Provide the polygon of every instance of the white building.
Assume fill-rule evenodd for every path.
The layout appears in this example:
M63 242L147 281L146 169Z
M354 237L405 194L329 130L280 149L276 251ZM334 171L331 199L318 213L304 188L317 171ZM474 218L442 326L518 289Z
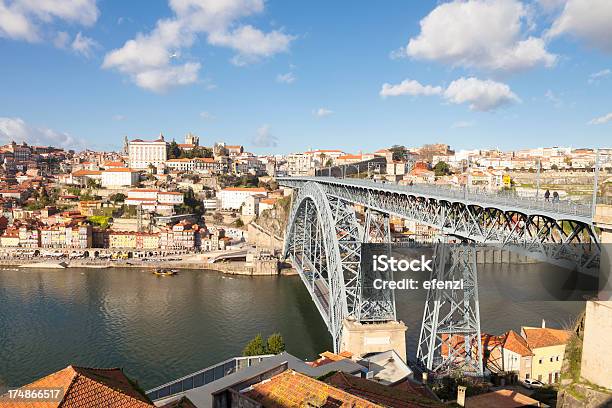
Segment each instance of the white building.
M184 197L182 193L178 192L164 192L154 189L133 189L128 191L128 194L124 204L131 205L142 206L143 210L148 211L154 211L163 214L172 214L174 210L174 206L182 204Z
M228 210L235 210L239 209L244 203L247 197L260 194L267 196L267 191L263 188L248 188L234 187L230 187L220 191L218 194L218 197L220 201L221 209Z
M126 186L134 186L138 183L139 179L139 172L129 168L121 168L110 168L106 170L102 171L102 176L101 181L102 187L109 188L119 187Z
M151 141L147 141L139 139L134 139L128 143L129 166L134 169L147 169L151 165L158 167L166 161L167 157L167 144L162 134L158 139Z
M309 175L314 175L315 163L314 157L300 153L295 153L287 155L287 170L288 174L292 176Z

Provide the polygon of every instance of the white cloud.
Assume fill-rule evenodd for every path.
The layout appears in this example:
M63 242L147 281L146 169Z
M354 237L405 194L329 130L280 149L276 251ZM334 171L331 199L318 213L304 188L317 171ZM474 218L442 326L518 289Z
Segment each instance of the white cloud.
M276 80L279 83L289 84L293 83L296 79L295 75L291 72L287 72L289 73L281 74L277 75Z
M379 94L383 97L393 96L408 95L416 96L421 95L437 95L443 93L443 88L439 86L422 85L418 81L406 79L399 84L395 85L387 83L384 83Z
M252 141L252 145L256 147L276 147L278 144L278 140L275 136L271 134L270 130L270 126L266 124L257 129L257 133Z
M22 40L33 42L41 40L41 25L49 24L56 20L60 20L85 26L90 26L95 23L99 15L99 11L96 4L96 0L15 0L9 3L4 0L0 0L0 37L5 37L17 40Z
M588 124L593 125L598 125L605 124L611 121L612 121L612 112L603 116L595 118L588 122Z
M256 61L262 57L269 57L278 53L287 51L290 43L295 37L287 35L279 31L274 31L265 33L247 24L232 31L225 31L213 32L209 34L208 39L209 43L216 46L223 46L231 48L239 52L232 60L237 65L243 65L250 62Z
M460 121L453 123L451 126L451 128L455 129L456 128L466 128L474 126L474 122L468 121Z
M81 148L85 145L84 140L77 139L66 133L57 131L43 127L37 127L30 125L20 118L0 117L0 143L10 143L12 140L18 143L25 142L36 145L48 145L70 149Z
M608 0L568 0L560 15L554 22L547 34L548 39L565 34L570 34L582 39L589 45L600 49L606 52L612 53L612 3Z
M199 116L204 119L208 120L216 118L212 115L212 114L206 111L202 111L204 112L200 112Z
M379 93L382 97L408 95L418 96L423 95L427 96L434 95L440 95L450 103L458 104L469 103L470 109L481 111L490 111L515 102L520 102L520 99L511 90L509 86L503 83L490 80L481 80L473 77L467 78L462 77L454 81L445 89L439 86L423 85L414 80L405 80L396 85L385 83Z
M137 84L151 90L166 89L171 86L189 84L197 81L200 64L193 62L182 64L176 63L181 50L192 46L199 34L204 34L211 45L224 46L238 51L233 61L238 64L244 64L282 52L287 51L290 43L295 38L278 31L265 33L250 25L239 25L238 19L262 12L264 8L264 0L169 0L169 4L174 13L174 17L158 20L154 29L146 34L140 33L133 39L127 41L121 48L113 50L106 55L103 64L104 68L115 69L127 75ZM175 78L171 81L164 81L167 85L161 88L149 86L149 81L141 81L142 76Z
M134 82L142 88L156 92L163 92L172 87L195 83L198 79L198 73L201 67L199 63L190 62L182 65L142 70L134 75Z
M612 74L612 71L609 69L605 69L594 73L590 75L588 81L590 84L597 83L602 79Z
M557 57L546 50L544 39L532 36L526 37L525 32L531 25L530 9L517 0L470 0L464 1L456 0L439 5L420 22L421 30L417 37L410 39L405 51L407 55L419 59L440 61L455 66L483 68L488 70L513 71L530 68L541 65L549 67L555 64Z
M333 111L325 108L320 108L313 111L313 114L318 117L324 117L333 114Z
M113 118L114 121L122 121L126 119L127 118L123 115L117 114L118 115L114 115Z
M484 111L490 111L513 103L520 102L518 96L513 93L508 85L490 80L480 80L474 77L466 78L462 77L452 82L444 92L444 98L450 102L456 104L468 103L471 110Z
M91 38L85 36L80 32L78 32L74 40L71 45L72 50L79 54L89 58L93 55L93 50L99 46L99 44Z
M545 98L549 101L557 108L559 108L563 106L563 102L561 98L557 96L554 92L549 89L550 90L547 90L545 94Z

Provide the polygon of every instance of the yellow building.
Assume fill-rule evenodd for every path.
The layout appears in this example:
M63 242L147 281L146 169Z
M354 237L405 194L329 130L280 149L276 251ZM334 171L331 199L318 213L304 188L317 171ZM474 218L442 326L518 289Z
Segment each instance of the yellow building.
M117 231L109 233L109 248L128 248L135 249L137 246L137 237L136 233L130 232L125 232Z
M533 354L531 368L531 374L528 378L535 379L547 384L559 382L566 344L572 336L572 332L564 330L545 328L547 327L521 327L521 335L526 341Z
M138 248L141 249L158 249L160 242L160 235L157 233L153 233L149 234L145 233L140 233L138 239L139 237Z

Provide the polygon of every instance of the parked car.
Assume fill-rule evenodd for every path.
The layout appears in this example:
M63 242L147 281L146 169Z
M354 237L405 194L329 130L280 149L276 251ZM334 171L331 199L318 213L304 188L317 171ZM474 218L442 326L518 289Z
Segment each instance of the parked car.
M544 386L544 384L540 381L532 379L524 379L522 382L522 384L525 388L530 389L540 388Z

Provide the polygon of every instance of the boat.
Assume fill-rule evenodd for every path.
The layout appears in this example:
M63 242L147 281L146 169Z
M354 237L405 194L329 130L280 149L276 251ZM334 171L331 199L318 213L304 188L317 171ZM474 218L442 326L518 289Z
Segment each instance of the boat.
M158 276L173 276L177 274L178 272L177 270L171 269L173 270L160 268L158 269L157 269L152 273Z

